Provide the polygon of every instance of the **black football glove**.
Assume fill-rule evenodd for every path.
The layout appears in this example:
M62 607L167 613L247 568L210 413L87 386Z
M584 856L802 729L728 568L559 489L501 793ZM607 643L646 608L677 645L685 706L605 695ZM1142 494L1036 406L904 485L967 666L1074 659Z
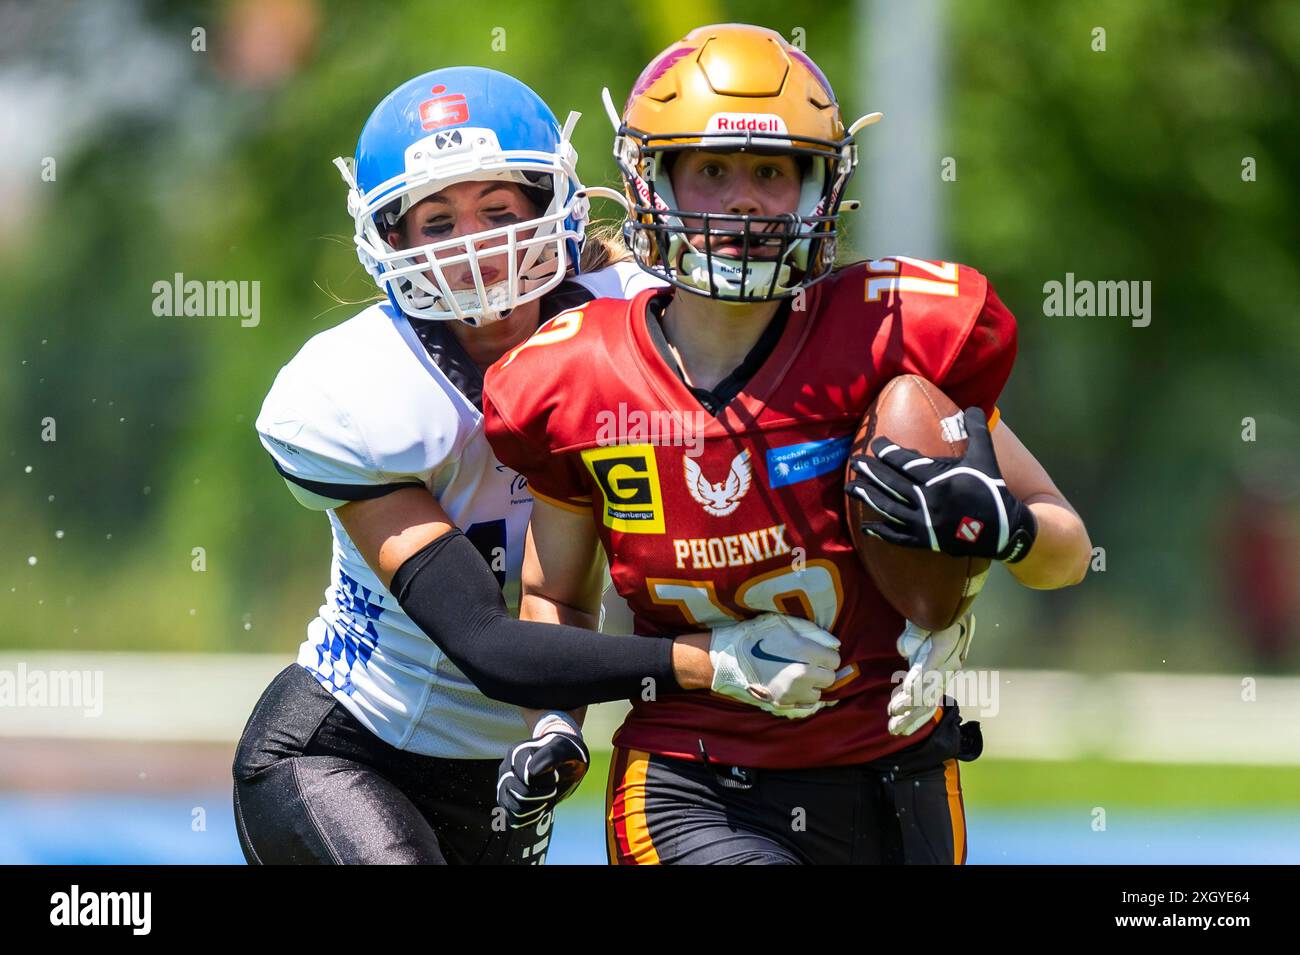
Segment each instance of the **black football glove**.
M870 443L875 458L862 455L853 456L851 464L856 477L845 486L847 494L867 504L884 516L884 521L863 523L862 531L890 543L932 550L959 557L986 557L1011 563L1026 556L1037 534L1037 521L1029 508L1008 491L998 466L984 412L976 406L963 412L969 441L964 457L926 457L897 445L881 435Z
M544 720L538 725L544 731L538 736L515 745L500 765L497 789L497 804L506 811L511 829L533 826L576 789L589 769L590 754L580 735L558 729L543 729ZM558 720L549 725L558 726Z

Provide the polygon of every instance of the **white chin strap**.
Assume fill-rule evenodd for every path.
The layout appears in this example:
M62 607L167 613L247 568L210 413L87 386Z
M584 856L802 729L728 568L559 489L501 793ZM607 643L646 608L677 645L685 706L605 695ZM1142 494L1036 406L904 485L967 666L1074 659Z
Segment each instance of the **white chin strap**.
M506 313L513 304L513 298L507 282L500 282L485 288L486 295L482 300L474 290L453 291L453 296L459 308L466 312L481 310L482 312L477 324L488 324L506 317Z
M716 288L716 294L722 298L741 300L758 292L783 292L789 288L791 266L785 262L767 261L751 259L745 264L742 259L716 255L708 256L691 247L681 255L678 279L707 293ZM773 288L773 272L777 275Z
M456 309L467 316L459 320L475 326L487 325L505 318L517 303L507 280L484 287L485 295L481 297L475 289L451 290ZM422 294L409 287L401 295L414 307L422 311L444 308L445 299L443 295Z

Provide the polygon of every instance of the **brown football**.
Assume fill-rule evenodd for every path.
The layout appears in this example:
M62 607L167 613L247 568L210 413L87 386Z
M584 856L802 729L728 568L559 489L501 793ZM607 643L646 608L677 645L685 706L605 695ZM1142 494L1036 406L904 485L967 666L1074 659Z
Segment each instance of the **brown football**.
M849 497L846 513L850 534L865 568L884 597L902 615L924 629L937 630L952 626L970 607L982 587L990 565L988 558L964 558L888 543L860 531L862 522L883 520L873 507ZM929 456L961 456L967 447L964 428L958 426L960 409L934 384L916 375L903 375L888 381L869 408L857 432L852 453L870 455L869 444L879 434L899 445ZM856 475L848 468L847 480Z

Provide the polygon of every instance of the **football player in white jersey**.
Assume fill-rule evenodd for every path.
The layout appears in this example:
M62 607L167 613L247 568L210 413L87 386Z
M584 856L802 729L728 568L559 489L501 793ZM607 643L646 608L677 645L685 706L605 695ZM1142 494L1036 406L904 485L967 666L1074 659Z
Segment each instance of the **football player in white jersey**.
M653 280L607 244L584 241L589 195L602 193L579 183L570 135L577 113L562 128L536 93L506 74L480 68L447 68L415 77L384 98L366 123L353 161L335 160L347 183L359 257L387 298L314 338L277 375L256 422L261 441L298 501L327 514L333 534L330 587L294 663L276 677L253 711L236 751L234 803L240 844L249 863L539 863L544 861L554 805L580 783L589 759L574 712L589 703L640 695L649 679L666 689L711 689L791 719L815 713L839 663L835 638L805 621L777 615L670 640L603 637L585 626L517 621L526 528L533 500L524 480L495 459L482 433L482 371L553 316L597 297L628 298ZM498 794L498 763L504 751L516 771ZM530 725L531 738L511 748Z

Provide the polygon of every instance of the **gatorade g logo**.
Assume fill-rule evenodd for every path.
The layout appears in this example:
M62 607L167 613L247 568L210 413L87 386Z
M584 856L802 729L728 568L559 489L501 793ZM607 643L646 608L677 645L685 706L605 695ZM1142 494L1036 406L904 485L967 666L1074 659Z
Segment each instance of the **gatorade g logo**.
M595 448L582 452L583 462L592 475L604 498L603 520L606 526L622 533L664 534L663 505L654 447L648 444Z

